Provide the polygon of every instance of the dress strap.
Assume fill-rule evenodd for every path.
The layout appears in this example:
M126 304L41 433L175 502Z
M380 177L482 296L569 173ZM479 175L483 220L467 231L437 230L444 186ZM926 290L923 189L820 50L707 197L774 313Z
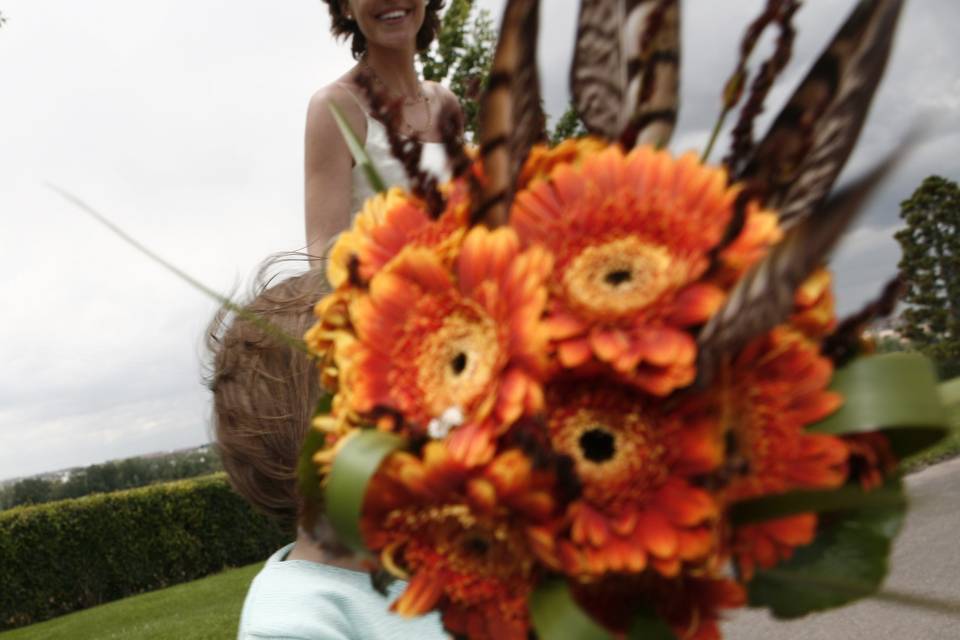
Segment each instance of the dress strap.
M365 105L354 92L350 89L346 83L342 82L336 82L337 86L341 87L356 103L367 118L369 120L371 116L370 116Z

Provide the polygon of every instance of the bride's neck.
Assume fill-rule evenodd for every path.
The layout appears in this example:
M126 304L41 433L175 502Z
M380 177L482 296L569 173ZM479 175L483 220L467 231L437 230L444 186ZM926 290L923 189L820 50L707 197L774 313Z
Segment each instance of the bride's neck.
M421 90L419 78L414 65L414 50L400 53L392 49L383 49L372 45L365 53L364 61L391 93L408 98L418 98Z

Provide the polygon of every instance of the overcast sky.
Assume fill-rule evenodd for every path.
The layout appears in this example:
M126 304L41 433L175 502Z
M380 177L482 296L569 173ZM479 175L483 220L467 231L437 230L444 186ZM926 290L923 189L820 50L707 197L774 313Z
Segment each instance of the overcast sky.
M121 0L0 0L0 10L9 20L0 33L0 305L0 479L205 443L209 438L209 397L201 382L201 334L216 305L116 239L44 186L49 181L75 192L156 251L216 289L227 292L244 283L267 254L302 247L302 122L310 94L349 68L348 46L330 40L326 7L318 0L166 0L150 3ZM935 136L896 171L835 258L841 310L852 310L894 273L899 250L890 237L898 222L898 204L930 173L959 178L960 41L954 36L960 13L956 0L909 1L890 69L847 174L852 176L900 141L900 134L918 119L937 121ZM674 149L700 148L717 112L719 91L730 70L743 25L760 10L763 0L689 0L684 3L683 105ZM564 109L576 0L546 0L542 26L541 69L548 109L554 116ZM771 103L770 117L853 4L853 0L809 0L798 16L799 33L794 59ZM497 15L502 1L477 0Z

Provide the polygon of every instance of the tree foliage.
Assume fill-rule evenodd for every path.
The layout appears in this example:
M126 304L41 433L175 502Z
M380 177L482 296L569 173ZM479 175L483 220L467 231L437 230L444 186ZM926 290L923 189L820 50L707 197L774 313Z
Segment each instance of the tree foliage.
M437 40L429 50L421 55L424 79L445 83L460 100L465 116L465 130L467 139L472 140L476 132L480 97L485 87L496 43L496 35L489 12L475 7L473 0L452 0L445 13Z
M960 190L957 183L938 176L929 176L909 199L901 203L901 215L907 226L894 235L902 247L900 270L909 286L903 300L908 304L901 317L903 334L913 346L936 361L944 378L960 375Z
M473 0L452 0L445 12L437 39L431 48L420 56L424 79L446 84L459 99L464 112L466 140L475 140L480 97L486 85L497 40L497 36L490 13L486 10L477 8ZM550 141L555 144L564 139L584 135L586 131L574 107L570 105L565 112L557 121L553 130L549 135Z
M195 450L151 457L138 457L103 463L72 471L63 480L59 477L32 477L22 479L0 489L0 510L22 505L37 504L58 500L77 498L96 493L106 493L140 487L156 483L195 477L222 470L219 460L212 451Z
M550 140L553 145L558 144L565 139L575 137L584 136L587 132L574 105L570 104L565 111L556 122L553 130L550 135Z

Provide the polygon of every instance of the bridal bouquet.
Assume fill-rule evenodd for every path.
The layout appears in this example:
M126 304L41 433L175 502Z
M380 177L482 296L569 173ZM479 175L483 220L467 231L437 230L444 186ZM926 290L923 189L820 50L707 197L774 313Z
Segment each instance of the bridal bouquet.
M869 192L893 163L888 160L850 187L831 196L832 185L853 146L887 58L901 1L862 0L759 143L752 140L752 121L789 53L796 2L772 0L744 37L743 57L724 94L728 111L748 92L729 157L715 167L696 154L675 155L664 148L677 113L679 2L659 0L583 0L572 79L575 104L591 135L544 147L535 60L537 1L510 0L482 110L479 156L471 159L448 135L456 176L442 187L411 170L411 190L389 189L370 199L332 250L327 269L333 292L316 303L317 322L306 337L327 391L304 449L300 479L345 543L373 553L375 567L409 582L392 609L408 617L438 609L450 634L471 639L718 638L721 611L746 605L768 607L779 617L796 617L869 595L878 589L906 506L896 471L898 460L942 438L947 422L930 365L918 355L872 355L863 328L892 305L897 283L860 314L838 323L825 259ZM765 27L781 29L775 51L747 90L745 60ZM413 168L418 148L394 136L396 151Z

